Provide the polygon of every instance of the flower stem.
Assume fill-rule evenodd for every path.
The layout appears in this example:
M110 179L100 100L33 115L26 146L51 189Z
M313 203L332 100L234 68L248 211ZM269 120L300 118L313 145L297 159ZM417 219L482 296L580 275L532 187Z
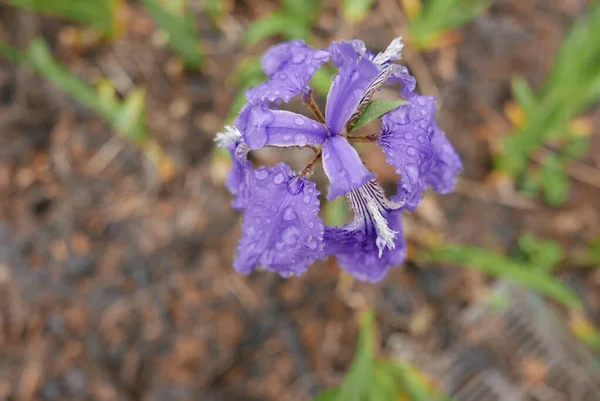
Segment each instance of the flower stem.
M305 105L307 106L314 116L319 123L325 124L326 121L324 116L320 109L316 103L312 95L312 90L311 90L307 93L305 93L303 97Z
M304 176L305 177L309 177L313 172L316 166L321 159L322 157L322 152L320 149L318 152L308 164L301 172L300 175Z
M368 143L376 142L379 138L379 134L370 134L372 135L364 136L348 135L347 134L346 139L351 142L370 142Z

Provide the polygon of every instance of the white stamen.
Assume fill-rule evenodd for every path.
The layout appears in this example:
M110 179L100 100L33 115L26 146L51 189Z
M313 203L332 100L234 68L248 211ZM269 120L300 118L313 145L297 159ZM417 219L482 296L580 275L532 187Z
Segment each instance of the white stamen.
M396 60L401 58L404 45L402 42L402 37L398 37L393 40L384 52L377 55L373 61L376 64L382 64L388 61Z
M241 132L234 126L225 126L225 132L219 132L214 139L218 144L219 147L227 148L235 145L242 137Z
M376 240L376 244L379 250L379 257L382 257L383 251L387 246L390 250L395 248L394 241L396 238L397 231L391 230L388 226L388 220L383 216L377 203L372 197L367 200L367 207L375 223L375 228L378 235Z
M377 234L376 243L379 250L379 257L381 257L385 248L394 249L396 236L397 232L389 228L387 219L384 217L383 212L398 209L404 205L404 202L399 202L391 201L386 198L383 190L376 180L371 180L362 186L350 192L349 197L351 207L355 214L371 221L374 227ZM370 218L367 219L367 213Z

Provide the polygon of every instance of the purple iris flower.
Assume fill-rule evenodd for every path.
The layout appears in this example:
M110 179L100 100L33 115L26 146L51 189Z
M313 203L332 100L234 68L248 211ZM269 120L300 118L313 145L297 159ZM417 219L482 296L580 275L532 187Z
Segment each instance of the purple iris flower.
M334 255L343 269L363 281L380 281L386 274L389 267L401 264L406 257L406 246L402 232L402 210L415 210L428 186L441 193L452 191L457 173L462 169L461 160L435 122L435 98L416 95L416 82L405 67L391 62L400 58L403 44L397 37L384 52L374 55L367 51L361 40L335 42L327 49L316 50L301 41L283 43L270 48L261 59L263 69L270 80L246 92L247 102L233 126L218 134L216 140L231 153L233 164L226 184L234 196L233 207L244 211L241 237L234 266L239 272L248 274L259 266L286 276L303 274L316 259ZM374 94L385 85L400 82L402 95L408 102L383 116L381 132L367 139L382 146L389 164L394 166L401 175L396 196L388 200L376 180L376 176L366 168L350 141L366 139L349 134L353 126L370 103ZM319 192L309 178L318 162L322 163L330 182L327 194L329 201L346 194L355 219L343 227L325 227L319 215ZM267 147L309 147L315 151L315 158L299 173L283 163L255 169L247 158L249 151ZM313 100L309 82L316 70L329 59L338 69L329 92L324 115ZM301 96L315 118L280 109L276 106L289 102L294 96Z

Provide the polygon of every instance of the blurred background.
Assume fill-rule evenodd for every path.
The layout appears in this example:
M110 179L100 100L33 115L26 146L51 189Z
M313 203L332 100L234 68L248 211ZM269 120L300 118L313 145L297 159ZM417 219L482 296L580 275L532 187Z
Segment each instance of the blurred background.
M600 400L600 132L600 7L597 1L569 0L1 0L0 5L0 400L202 400L471 401ZM244 277L231 269L241 221L223 184L230 164L227 154L214 147L213 140L244 103L244 90L265 80L258 57L272 44L300 37L316 47L327 47L332 40L361 38L373 54L384 50L392 39L402 34L407 45L402 61L416 77L421 94L438 96L438 122L463 158L465 167L453 195L428 194L415 214L404 214L409 260L376 285L355 282L330 260L316 262L304 276L286 280L261 270ZM391 192L397 179L376 146L366 144L358 150ZM283 159L300 169L308 155L269 150L254 155L254 163L271 165ZM323 217L331 224L342 224L352 218L343 200L327 204L322 200ZM321 106L335 71L330 65L314 76L312 83ZM318 170L316 180L321 187L326 179Z

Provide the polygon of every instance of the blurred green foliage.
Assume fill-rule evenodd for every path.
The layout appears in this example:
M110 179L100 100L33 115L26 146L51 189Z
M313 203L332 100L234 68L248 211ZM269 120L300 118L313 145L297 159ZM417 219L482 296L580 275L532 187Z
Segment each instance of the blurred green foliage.
M342 7L342 12L344 17L352 23L356 23L361 21L367 17L371 7L372 7L376 0L343 0Z
M8 0L8 4L25 9L44 14L67 18L90 26L94 28L104 36L111 37L116 35L118 30L117 17L117 11L121 4L122 0L87 0L83 1L63 0Z
M405 10L409 20L408 24L409 38L412 44L418 48L424 50L436 46L438 41L447 33L451 30L459 27L475 18L488 8L491 3L491 0L430 0L426 1L405 1Z
M380 359L377 355L377 343L374 313L367 311L361 315L361 329L358 340L356 354L353 362L343 382L337 387L328 389L315 397L312 401L396 401L400 400L415 401L435 401L448 400L445 397L435 394L426 380L424 375L410 365L393 361Z
M425 260L454 264L478 270L484 273L511 281L537 291L575 310L580 310L582 306L581 302L575 293L548 271L562 258L562 253L556 249L556 245L548 241L539 242L531 237L526 237L520 241L520 247L526 251L527 261L513 259L485 248L466 245L458 245L438 247L426 251L422 256ZM539 254L552 248L551 256ZM541 261L541 265L536 264Z
M516 129L503 140L501 154L496 157L495 164L497 169L513 177L520 178L520 183L525 192L532 193L542 191L548 203L554 205L562 203L567 197L569 184L565 169L566 164L571 160L582 157L588 146L587 132L581 128L581 124L574 124L573 120L600 98L600 40L600 4L595 0L580 21L576 21L563 41L552 68L544 83L536 93L532 92L524 79L516 77L513 81L513 94L524 115L523 121L517 125ZM551 145L554 149L547 154L538 169L528 169L528 158L541 146Z
M185 13L185 2L180 0L176 1L171 0L164 4L157 0L142 0L145 7L148 12L156 21L167 37L167 43L182 59L187 68L199 68L204 59L204 55L200 47L200 43L193 15Z
M170 163L160 148L148 135L146 121L145 96L145 90L141 88L135 88L122 100L118 98L111 83L104 80L97 89L79 78L53 57L47 45L42 38L35 38L23 52L0 42L0 54L12 61L21 64L55 85L69 95L90 108L103 118L119 133L128 140L140 146L146 151L146 155L153 159L162 168L170 169Z
M532 268L543 272L552 270L557 267L564 257L564 252L561 246L556 242L552 240L537 240L531 233L520 236L518 244L524 261L532 266Z

